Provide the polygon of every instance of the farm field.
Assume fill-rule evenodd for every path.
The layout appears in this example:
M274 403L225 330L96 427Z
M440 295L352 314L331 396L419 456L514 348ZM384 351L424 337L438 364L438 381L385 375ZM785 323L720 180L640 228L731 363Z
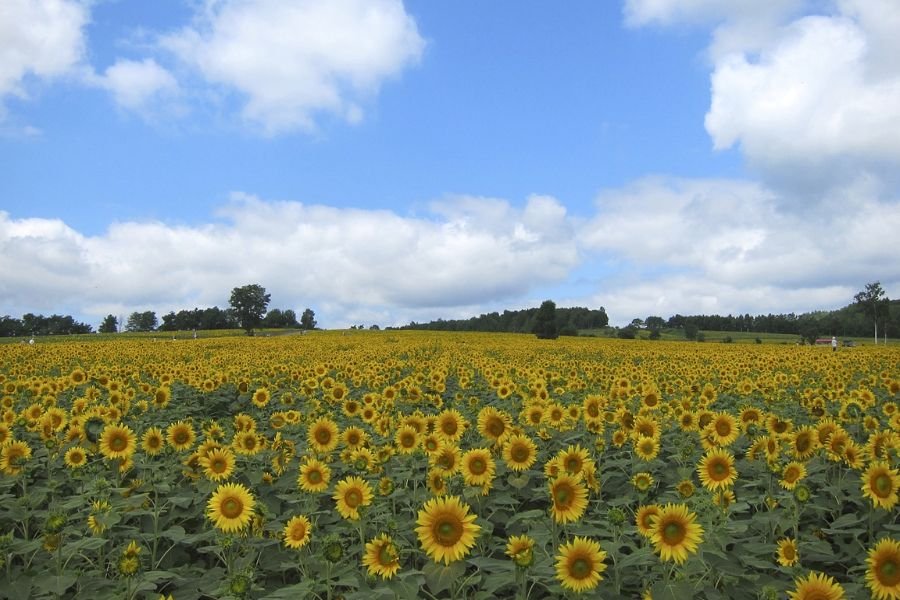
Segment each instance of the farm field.
M850 598L900 599L900 348L892 346L831 349L775 344L735 344L572 338L549 341L523 335L358 331L265 337L78 339L54 343L0 344L0 598L456 598Z

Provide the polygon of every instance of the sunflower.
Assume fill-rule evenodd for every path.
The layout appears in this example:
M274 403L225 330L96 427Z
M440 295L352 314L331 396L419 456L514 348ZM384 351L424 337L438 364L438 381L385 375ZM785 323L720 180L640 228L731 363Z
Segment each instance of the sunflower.
M713 440L716 445L725 447L731 444L738 438L739 430L736 420L732 415L723 412L715 413L711 422L704 428L704 432Z
M513 559L516 565L523 568L530 566L534 561L534 556L533 549L536 541L528 535L519 535L517 536L511 536L508 540L505 552L507 556Z
M32 456L32 449L25 441L13 441L6 444L0 448L0 472L12 476L20 474L23 470L23 464Z
M460 450L454 445L450 444L446 444L435 454L429 455L429 462L433 468L439 471L446 476L452 475L458 471L460 467Z
M655 438L660 436L660 426L656 419L652 417L644 415L639 415L635 421L633 435L640 437L644 437Z
M845 597L845 593L842 587L830 576L821 573L811 572L807 577L803 577L795 579L795 590L788 593L789 600L843 600Z
M506 435L508 435L512 419L506 412L488 406L480 410L477 421L479 431L484 438L495 443L501 442Z
M372 488L366 481L359 477L355 476L349 476L337 483L333 497L337 504L337 509L343 518L350 520L357 520L360 518L359 509L362 506L367 506L372 503L373 493Z
M805 426L797 429L793 432L790 441L790 449L794 456L798 460L806 460L812 456L818 447L817 430L809 426Z
M606 557L606 552L602 550L599 543L584 537L576 536L573 540L560 546L556 559L556 575L563 588L579 593L596 588L602 578L602 573L607 569L603 561Z
M466 484L473 486L489 486L494 478L495 470L495 463L489 451L483 448L475 448L466 452L461 459L461 471Z
M170 446L177 451L184 451L191 448L196 438L192 425L184 421L177 421L169 426L166 431L166 438Z
M635 517L636 525L639 533L645 537L650 538L653 532L653 519L659 515L661 511L661 507L656 504L648 504L639 507Z
M581 519L587 507L587 489L580 477L563 474L549 483L549 488L552 505L550 510L554 520L558 523L564 523Z
M676 484L676 490L682 498L688 498L694 495L695 487L693 482L689 479L684 479Z
M900 478L896 469L891 469L888 463L880 461L873 461L862 477L862 489L863 495L871 499L876 507L880 507L890 511L898 502L898 488L900 488Z
M298 549L307 544L310 540L311 523L307 517L302 515L295 515L286 524L283 530L283 542L286 547L294 549Z
M207 516L217 528L226 533L240 532L250 522L253 516L255 501L249 490L243 484L221 484L216 490L208 502L207 509Z
M641 492L646 492L654 482L653 476L647 472L641 472L634 475L631 480L632 483L637 490Z
M265 408L268 404L270 400L270 393L268 389L264 388L260 388L255 391L251 398L252 403L258 408Z
M527 435L521 434L514 434L507 438L503 448L503 457L506 464L509 469L515 471L522 471L528 469L536 462L537 454L537 448L534 442Z
M406 425L399 428L396 433L394 439L396 447L401 454L412 454L419 446L420 441L418 432L412 425Z
M421 446L428 455L434 454L440 451L443 446L443 443L440 436L434 433L430 433L422 437Z
M233 451L228 448L214 448L199 457L199 464L203 467L205 476L212 481L222 481L228 479L234 470L235 462L235 457Z
M658 438L640 437L634 445L635 454L643 461L649 461L654 459L658 455L660 447L660 443Z
M87 463L88 454L86 449L80 446L73 446L67 450L64 456L64 463L70 468L75 469L83 467Z
M580 475L590 459L588 450L579 445L570 445L565 450L561 450L556 454L556 459L561 468L571 475Z
M701 483L709 490L714 491L727 488L733 485L737 476L737 472L734 467L734 457L727 449L715 449L708 452L700 462L697 469Z
M454 409L447 409L439 414L436 421L436 432L446 441L453 443L457 442L462 436L468 423L460 412Z
M418 514L416 531L422 548L434 562L443 562L447 565L466 556L475 544L475 539L481 530L480 526L474 523L477 515L469 514L470 507L462 502L458 496L432 498L428 500Z
M687 506L682 504L668 504L661 508L659 515L652 518L652 526L651 539L662 560L673 560L677 563L683 563L687 558L689 553L695 552L702 540L703 528L696 522L696 514L688 510Z
M794 566L798 563L799 559L797 544L796 540L789 538L783 538L777 542L777 548L776 557L779 564L786 567Z
M371 577L377 575L386 580L391 578L400 570L399 554L398 550L391 536L382 533L371 541L365 544L365 552L362 558L363 565L367 567L368 573Z
M163 450L165 442L162 430L156 427L149 427L142 436L141 447L146 454L151 456L159 454Z
M782 487L788 490L793 490L799 481L806 477L807 473L805 465L799 462L794 461L786 464L782 471L782 477L779 483Z
M236 432L232 443L232 447L237 454L252 456L257 454L263 450L264 445L264 441L258 433L254 430L240 431Z
M331 451L337 446L339 439L337 423L327 417L321 417L312 424L309 428L307 437L310 447L317 452L325 454Z
M868 568L866 575L866 582L875 600L897 600L900 596L900 543L891 538L883 538L869 551L867 560Z
M330 468L325 464L314 458L307 458L300 466L299 470L298 483L299 488L306 492L322 492L327 489L330 481L331 473Z
M341 435L341 439L346 447L349 449L354 450L365 445L368 440L368 434L360 428L355 426L345 428Z
M119 424L108 424L104 428L100 436L100 452L108 459L129 459L135 450L136 444L136 437L134 432L127 425Z

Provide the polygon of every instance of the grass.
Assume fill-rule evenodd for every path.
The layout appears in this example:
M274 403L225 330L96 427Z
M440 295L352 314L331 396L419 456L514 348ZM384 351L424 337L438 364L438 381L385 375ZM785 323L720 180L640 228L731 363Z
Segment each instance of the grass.
M800 338L795 334L701 330L705 343L721 343L730 336L732 343L754 344L758 338L762 344L796 344ZM676 328L663 328L661 332L660 340L671 341L685 341L683 330ZM579 330L579 336L616 337L616 329L611 327L601 329L589 330ZM873 337L852 337L838 336L838 340L842 345L844 341L852 341L856 346L873 344ZM647 330L639 330L636 339L648 340L651 333ZM894 345L900 343L897 338L888 338L888 345ZM830 337L823 334L819 337ZM883 340L879 339L879 346Z

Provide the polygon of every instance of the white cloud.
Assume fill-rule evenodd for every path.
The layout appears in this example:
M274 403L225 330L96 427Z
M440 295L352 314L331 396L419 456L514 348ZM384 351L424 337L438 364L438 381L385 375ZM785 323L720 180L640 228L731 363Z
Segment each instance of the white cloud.
M82 31L88 20L88 12L84 4L69 0L3 0L0 4L0 100L7 95L26 96L26 77L50 78L70 73L83 58L85 44Z
M432 219L403 217L388 211L342 209L289 202L267 202L240 193L220 211L221 222L194 227L132 222L112 224L104 236L85 237L58 221L36 219L16 220L0 212L0 297L5 299L0 311L17 315L27 311L67 309L97 319L106 314L152 309L158 312L211 305L226 306L230 289L248 282L259 282L272 293L274 307L330 306L334 319L379 315L421 314L424 310L472 305L516 297L534 287L564 280L578 259L571 229L566 224L565 209L548 197L530 198L523 209L501 201L484 201L474 198L444 201L443 206L454 214L451 218L435 213ZM551 217L539 226L532 222L535 210ZM483 220L485 204L496 211L493 219ZM520 230L534 234L522 238Z
M865 172L889 177L900 161L900 89L900 35L900 4L894 0L838 0L834 2L811 2L807 0L780 0L776 2L696 0L627 0L625 7L626 22L634 26L652 25L701 24L713 27L709 53L712 62L711 103L704 123L717 150L737 146L770 183L784 184L796 190L823 190L835 184L843 185Z
M111 92L117 104L126 109L140 113L156 112L160 102L166 102L178 93L179 89L178 83L172 74L152 59L137 61L119 59L102 74L97 79L97 84Z
M376 92L385 79L395 75L420 58L424 45L415 23L398 0L303 0L289 3L278 0L225 0L209 3L205 14L192 26L164 37L162 44L186 63L194 67L206 81L237 92L246 99L242 116L272 134L295 130L308 130L314 127L316 113L329 113L354 124L362 118L361 101Z
M900 226L900 202L879 198L878 189L865 180L834 191L814 217L785 210L777 193L759 184L736 181L645 179L621 190L608 191L599 197L597 216L581 227L578 244L595 255L586 260L599 259L617 266L621 274L602 280L599 293L589 300L605 305L612 316L633 316L710 313L800 312L846 305L863 283L880 279L893 291L900 291L900 259L890 241Z

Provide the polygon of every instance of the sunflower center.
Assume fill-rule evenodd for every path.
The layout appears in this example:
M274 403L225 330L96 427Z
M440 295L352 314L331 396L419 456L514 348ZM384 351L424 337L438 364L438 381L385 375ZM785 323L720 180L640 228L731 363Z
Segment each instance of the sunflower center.
M712 469L714 475L719 478L724 478L728 471L727 465L720 461L718 461L713 464Z
M446 546L452 546L461 538L462 534L461 528L459 523L455 521L444 520L438 522L435 528L435 537L440 544Z
M229 519L233 519L239 517L243 512L243 504L238 498L228 497L221 505L221 512L223 516Z
M188 436L186 432L182 431L175 432L174 439L177 445L182 445L188 442Z
M797 437L795 444L797 451L802 453L807 451L810 446L810 440L808 436L804 435Z
M723 437L728 436L731 432L731 427L729 423L725 421L721 421L716 424L716 431L718 435Z
M479 458L474 458L470 463L469 468L472 473L476 475L484 474L487 469L486 463L483 459Z
M679 523L670 522L665 525L663 531L663 537L666 544L673 545L677 545L684 539L685 535L684 529Z
M785 558L789 560L793 560L796 557L794 549L792 545L789 544L784 546L783 551L782 551Z
M881 498L886 498L890 495L892 484L890 477L885 474L880 474L874 479L873 492Z
M566 460L566 468L568 472L575 473L580 471L581 466L581 462L578 458L572 457Z
M331 435L329 431L325 429L319 429L316 433L315 437L318 442L323 445L328 444L331 440Z
M378 555L378 559L380 564L384 565L388 565L393 562L396 557L396 552L394 549L392 544L385 544L380 547Z
M599 408L593 405L590 405L587 410L588 415L592 417L595 417L599 416Z
M360 505L362 498L360 492L354 489L347 492L345 496L345 503L351 508L356 508Z
M220 458L216 458L211 464L211 470L215 473L225 473L227 466L226 461Z
M456 421L448 420L443 422L441 426L441 430L447 435L453 436L457 432L458 428Z
M124 450L126 448L127 444L126 440L120 436L116 436L111 439L110 444L110 448L117 452Z
M876 569L877 579L883 586L890 587L896 586L900 581L900 567L895 559L891 559L889 558Z
M529 458L530 454L528 448L523 445L516 445L513 449L511 453L512 457L517 462L524 462Z
M487 428L488 430L493 436L498 437L503 433L505 429L505 425L502 421L498 420L492 420L489 424Z
M415 446L415 436L407 434L401 437L401 443L403 447L408 448Z
M297 522L293 527L291 531L291 539L295 541L300 541L305 537L306 533L306 525L302 522Z
M311 483L316 484L320 483L322 480L322 475L318 470L313 470L308 473L307 478Z
M592 571L592 565L590 561L582 557L578 557L570 563L570 575L576 579L583 579L589 576Z
M554 500L556 504L562 508L567 507L570 503L572 494L572 490L567 486L559 486L554 492Z

